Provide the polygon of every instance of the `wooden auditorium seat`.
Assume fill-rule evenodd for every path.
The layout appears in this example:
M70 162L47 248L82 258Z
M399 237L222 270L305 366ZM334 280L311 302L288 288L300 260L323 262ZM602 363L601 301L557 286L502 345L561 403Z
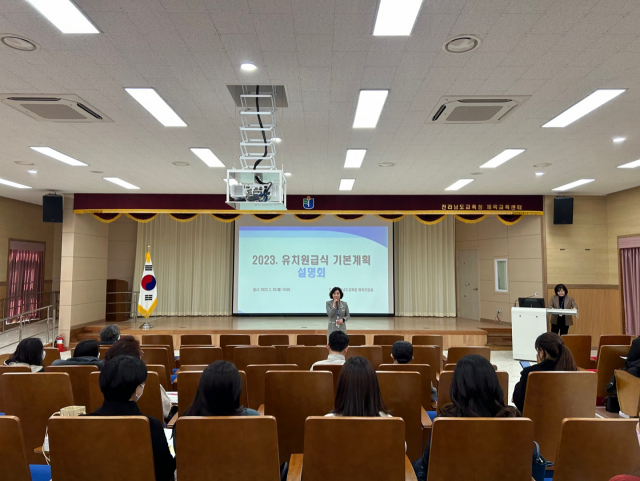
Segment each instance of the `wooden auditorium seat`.
M514 481L532 481L532 453L534 437L534 424L530 419L520 418L456 418L438 417L433 422L429 460L428 481L443 481L462 480L485 481L505 480Z
M442 370L442 352L438 346L414 346L414 359L408 364L427 364L431 366L431 380L434 387L437 387L437 381L439 374Z
M259 334L258 337L258 345L261 346L289 345L290 342L288 334Z
M440 414L442 407L451 403L450 390L454 372L452 371L443 371L440 375L440 381L438 387L438 393L437 412ZM496 372L499 382L504 394L504 404L507 405L509 401L508 396L509 379L507 371L498 371Z
M112 346L113 345L100 345L99 347L100 359L102 359L104 360L106 354Z
M21 421L27 457L29 464L44 464L45 461L43 455L34 453L34 449L43 445L47 422L50 416L64 407L73 405L74 401L70 378L67 373L7 373L0 376L0 386L4 402L6 415L17 416Z
M156 481L148 418L141 416L83 417L56 417L49 420L48 429L50 443L51 471L54 480L75 481L111 481L116 478L140 481Z
M419 345L422 346L435 345L440 347L442 352L444 349L444 343L442 335L413 335L411 344L415 346Z
M234 363L239 370L244 370L249 364L277 364L276 348L272 346L244 346L242 347L235 347L233 355L234 359Z
M0 472L3 480L12 481L48 481L51 479L49 466L36 466L39 471L44 471L45 476L40 478L32 477L27 459L26 452L20 421L17 417L11 416L0 416Z
M294 364L261 364L259 365L248 365L245 369L247 383L248 405L249 408L257 410L264 404L265 388L265 375L267 371L288 370L297 370L298 366Z
M181 366L178 372L196 371L200 371L201 372L205 370L208 366L209 365L199 364L184 364L186 365L181 365Z
M223 360L230 362L234 362L234 351L236 347L251 347L251 345L249 344L228 344L222 348L223 354Z
M409 459L415 460L421 456L423 452L423 420L426 424L425 429L430 429L431 423L425 411L426 418L423 418L421 383L421 375L416 372L387 372L377 371L377 376L383 400L389 414L403 419L405 424L405 438L407 445L406 453Z
M223 353L221 347L207 346L181 346L180 351L180 365L187 364L194 365L203 364L207 365L219 360L223 360Z
M602 405L602 401L610 394L605 390L608 384L614 375L615 370L624 368L625 362L622 356L626 357L629 350L629 345L604 345L600 347L597 363L597 375L598 379L597 390L598 405Z
M11 372L14 373L20 372L23 373L31 373L31 369L27 366L8 366L0 365L0 376L5 373ZM4 413L4 405L1 387L0 390L0 413Z
M593 481L608 480L617 474L637 472L640 467L640 450L637 443L636 431L637 419L586 419L570 418L563 421L560 442L558 448L554 472L553 481Z
M523 416L532 420L535 426L535 439L539 444L542 456L548 461L554 462L560 438L563 419L572 417L589 418L595 418L595 402L597 383L597 377L596 373L585 371L568 372L562 371L552 372L531 372L528 377L523 412Z
M369 360L375 371L379 365L383 363L383 358L382 347L375 345L376 346L370 345L368 346L355 346L349 348L346 354L346 359L359 356L364 357Z
M411 363L409 364L381 364L378 369L380 371L418 372L421 376L421 406L427 411L432 410L431 405L431 366L424 364L417 364Z
M168 385L172 385L171 376L175 367L175 363L173 355L170 355L168 347L157 347L145 346L141 349L143 350L142 360L147 365L155 365L159 364L165 366L166 377L167 377L166 381Z
M395 342L404 340L404 335L396 334L377 334L373 336L373 345L393 345Z
M94 365L82 365L72 366L49 366L45 368L45 372L65 372L69 374L75 405L88 407L90 403L89 386L89 375L93 372L98 372L98 367Z
M185 346L213 346L212 336L209 334L184 334L180 336L180 347Z
M176 422L176 461L180 481L251 481L255 480L280 481L280 467L278 451L278 437L275 417L261 416L259 417L183 417Z
M390 481L412 481L417 480L409 459L404 452L404 422L398 418L328 417L311 416L306 421L304 431L304 454L292 454L287 481L319 481L338 480L361 481L381 480ZM349 449L342 449L335 445L337 432L340 436L340 444Z
M275 345L276 350L277 362L279 364L286 364L287 362L287 350L289 346L289 344L285 344L287 345Z
M296 344L299 346L325 346L328 344L328 340L327 335L323 334L298 334L296 340Z
M392 357L392 345L381 345L382 350L383 354L383 363L393 363L394 361Z
M363 334L348 334L349 340L349 346L362 346L366 345L366 336Z
M600 355L601 348L605 345L625 345L629 349L634 336L628 335L600 335L599 343L596 357L591 356L591 367L596 369L597 365L597 360Z
M178 379L177 383L178 389L178 414L180 415L188 409L192 403L198 390L200 379L202 375L202 371L188 371L186 372L178 372ZM242 379L242 385L243 387L240 398L240 406L248 407L247 382L246 375L244 371L239 371Z
M145 346L168 346L172 360L174 358L175 348L174 346L173 335L167 334L143 334L141 337L141 343L143 351Z
M56 348L51 348L45 347L44 350L45 354L45 358L43 359L42 364L45 367L49 366L56 360L61 359L60 351Z
M277 419L278 440L280 464L289 460L291 454L303 453L305 421L308 416L323 416L333 410L334 406L333 381L331 373L324 371L270 371L265 374L265 392L264 415L273 416ZM330 445L324 445L325 457L329 457L326 452Z
M617 394L621 412L631 417L639 417L640 393L640 379L634 376L628 372L623 370L616 370L615 374Z
M6 353L4 354L0 354L0 365L4 365L4 363L11 355L11 353Z
M251 340L250 335L246 334L220 334L219 347L223 348L228 345L251 345Z
M148 372L156 372L158 375L160 384L166 391L170 391L174 389L171 384L167 384L167 380L166 369L164 365L157 364L157 365L152 364L148 364L147 367Z
M586 335L569 334L560 336L571 353L578 367L586 369L591 368L591 335Z
M465 356L470 355L479 355L485 358L490 361L490 353L491 351L489 347L481 346L465 346L461 347L450 347L447 354L447 363L451 363L456 364L459 360Z
M444 369L442 370L447 371L454 371L456 366L456 364L450 363L446 363ZM492 365L492 366L496 372L498 370L497 365L493 364Z
M315 366L312 370L315 371L327 371L331 372L333 376L334 396L337 394L337 387L339 376L341 372L343 365L337 364L323 364Z
M287 360L286 364L296 364L300 370L308 371L315 362L322 360L326 360L328 357L328 352L326 347L320 346L289 346L287 350Z

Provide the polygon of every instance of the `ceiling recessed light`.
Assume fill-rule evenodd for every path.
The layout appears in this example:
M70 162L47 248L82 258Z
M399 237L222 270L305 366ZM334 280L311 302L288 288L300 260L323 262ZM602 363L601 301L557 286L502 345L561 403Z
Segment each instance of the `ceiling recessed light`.
M28 166L35 165L35 163L26 161L17 161L13 162L19 165L21 165Z
M230 179L228 183L230 184L228 185L238 185L238 181L235 179ZM227 178L223 178L226 184L227 182Z
M367 151L366 149L348 149L346 155L344 166L344 168L360 168Z
M548 167L552 165L552 163L539 163L541 164L536 164L532 166L535 168L543 168Z
M276 137L272 139L277 143L283 142L282 141L282 139L278 137Z
M378 164L380 168L381 167L392 167L396 165L396 163L392 162L383 162Z
M186 127L187 125L163 99L159 95L153 88L124 88L127 92L161 123L166 127Z
M422 0L380 0L378 11L373 33L374 36L409 36L411 32L421 7Z
M121 179L116 177L103 177L103 179L113 183L130 190L139 190L140 188Z
M95 170L96 171L89 171L92 173L96 174L100 174L104 173L103 171L99 171Z
M614 143L621 143L625 141L627 139L624 137L616 137L612 139Z
M36 170L28 170L27 172L31 174L36 174L39 172Z
M536 172L535 175L538 176L542 176L546 173L542 172Z
M585 184L595 181L595 179L581 179L576 181L575 181L553 189L551 190L555 191L566 191Z
M288 177L292 175L293 174L289 172L285 172L284 175Z
M13 49L25 52L31 52L36 50L40 47L33 41L23 37L15 35L4 35L0 37L0 42L6 46Z
M189 163L181 161L176 161L172 162L172 165L182 167L191 165Z
M241 69L245 71L253 71L257 69L256 65L255 65L251 63L244 63L242 64L241 65Z
M518 155L524 152L526 149L507 149L502 152L487 162L480 166L480 168L495 168L499 166Z
M635 161L634 161L624 164L617 166L617 168L626 169L630 169L640 167L640 159Z
M475 180L476 179L460 179L445 189L447 191L456 191L467 185Z
M355 179L341 179L339 187L340 192L341 191L348 191L352 190L355 182Z
M459 35L455 37L446 41L442 48L448 53L459 54L466 53L475 49L479 46L480 40L477 36L473 35Z
M48 147L29 147L33 150L40 153L72 166L89 166L87 164Z
M225 167L224 163L208 148L190 148L191 151L204 162L207 166L212 167Z
M69 0L26 0L34 7L63 33L72 34L95 34L100 33L76 6Z
M387 90L361 90L360 92L353 124L353 128L375 128L380 116L389 91Z
M542 126L545 128L562 128L567 126L623 93L627 89L599 89L594 92L559 115Z
M22 189L31 189L31 187L0 178L0 184L3 184L12 187Z

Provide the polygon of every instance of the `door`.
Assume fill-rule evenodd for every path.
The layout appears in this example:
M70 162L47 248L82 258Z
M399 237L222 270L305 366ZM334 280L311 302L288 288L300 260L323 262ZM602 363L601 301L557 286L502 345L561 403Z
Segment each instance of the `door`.
M478 268L478 253L477 249L471 249L469 250L460 250L457 252L458 282L458 317L475 320L479 320L479 302L478 287L479 283Z

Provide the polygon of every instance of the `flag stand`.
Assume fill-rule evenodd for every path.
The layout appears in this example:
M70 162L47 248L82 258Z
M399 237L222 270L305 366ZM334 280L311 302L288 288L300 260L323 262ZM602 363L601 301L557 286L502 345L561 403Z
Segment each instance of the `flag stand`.
M140 329L145 330L149 330L154 328L154 326L149 323L146 319L145 321L140 327Z

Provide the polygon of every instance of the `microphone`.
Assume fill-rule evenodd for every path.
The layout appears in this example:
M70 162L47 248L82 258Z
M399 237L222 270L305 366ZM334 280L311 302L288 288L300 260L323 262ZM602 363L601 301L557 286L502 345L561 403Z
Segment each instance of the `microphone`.
M533 298L531 297L536 297L538 296L538 292L536 292L532 295L524 297L524 299ZM515 302L513 307L516 307L516 305L519 301L520 298L517 298Z

